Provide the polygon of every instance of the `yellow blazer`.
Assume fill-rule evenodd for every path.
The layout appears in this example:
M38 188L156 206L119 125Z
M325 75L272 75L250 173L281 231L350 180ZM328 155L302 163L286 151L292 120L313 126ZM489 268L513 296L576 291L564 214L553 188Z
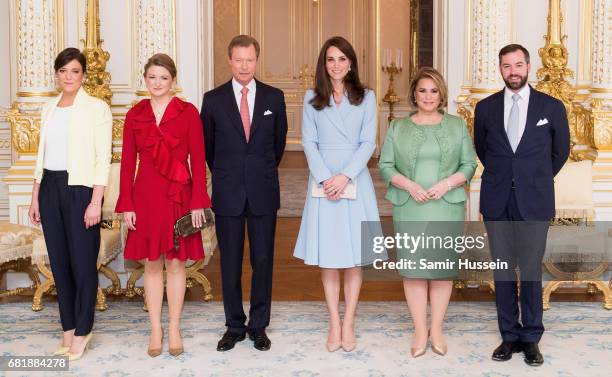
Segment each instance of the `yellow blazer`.
M68 185L79 185L91 187L95 185L106 186L108 181L111 161L112 137L112 114L108 105L104 101L89 95L81 86L74 100L70 123L68 127L67 157ZM42 179L47 124L53 114L62 95L62 94L47 102L42 109L40 135L36 165L34 175L36 182L40 183Z

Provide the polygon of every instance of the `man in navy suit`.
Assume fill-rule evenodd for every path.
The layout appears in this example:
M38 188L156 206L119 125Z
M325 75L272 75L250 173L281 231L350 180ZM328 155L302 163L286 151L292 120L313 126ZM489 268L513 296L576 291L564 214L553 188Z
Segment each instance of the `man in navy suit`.
M240 35L232 39L228 47L228 56L233 78L226 83L204 94L201 112L205 139L206 159L212 173L212 201L216 219L216 229L221 259L222 288L227 330L217 345L218 352L232 349L236 342L244 340L247 332L257 350L270 350L271 343L265 332L270 320L274 242L277 211L281 205L277 167L281 160L286 143L287 121L284 95L282 91L255 80L254 76L260 50L258 41L248 35ZM248 326L242 304L242 291L241 282L245 232L245 223L248 232L252 272L250 308Z
M499 328L502 336L502 344L493 351L492 359L498 361L509 360L514 352L523 352L525 363L535 366L543 364L543 358L539 350L538 343L544 331L542 299L541 266L546 246L546 239L550 220L555 215L554 190L554 177L561 169L568 157L570 146L570 136L566 111L562 102L531 87L527 82L530 67L528 51L522 45L512 44L501 49L499 53L500 70L506 86L503 90L480 101L475 108L474 139L477 154L484 167L481 186L480 209L485 221L492 257L509 263L509 270L495 270L496 302ZM520 272L520 299L518 295L515 268L518 264Z

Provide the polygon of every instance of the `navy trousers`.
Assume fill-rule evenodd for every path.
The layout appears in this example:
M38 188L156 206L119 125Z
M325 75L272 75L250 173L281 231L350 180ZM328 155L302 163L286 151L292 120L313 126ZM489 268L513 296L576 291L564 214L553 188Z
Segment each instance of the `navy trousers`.
M75 329L75 336L83 336L89 334L93 328L98 281L97 261L100 244L100 224L85 229L84 217L85 211L91 200L93 189L85 186L68 186L68 172L44 170L39 193L39 205L43 232L56 288L61 322L64 331Z
M492 258L507 262L509 267L507 270L496 270L494 274L496 303L499 329L504 341L539 342L544 331L543 320L542 281L542 261L546 247L546 241L549 225L549 221L525 221L521 215L517 203L514 191L512 191L504 212L499 218L484 218L485 222ZM517 275L515 269L519 266L520 286L520 297L517 287Z
M221 266L223 301L227 327L230 332L241 334L250 331L265 329L269 324L270 320L272 293L272 280L275 232L276 226L276 212L259 216L252 215L247 202L243 214L239 216L224 216L216 215L215 222L221 260ZM248 325L244 325L247 319L242 304L242 284L241 284L245 234L245 224L248 235L250 254L250 261L252 270L250 308L249 312Z

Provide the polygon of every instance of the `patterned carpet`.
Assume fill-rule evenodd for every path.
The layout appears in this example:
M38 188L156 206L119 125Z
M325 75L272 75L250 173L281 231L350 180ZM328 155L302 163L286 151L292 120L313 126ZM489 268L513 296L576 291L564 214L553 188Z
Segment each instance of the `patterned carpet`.
M449 352L444 358L429 352L416 360L409 356L411 329L406 307L403 302L362 302L358 314L358 346L354 352L327 352L324 347L326 336L326 309L322 302L274 302L272 308L272 323L267 331L273 343L270 352L255 351L250 340L239 343L234 350L224 353L215 351L216 343L223 330L224 316L221 302L187 302L184 312L183 333L186 353L176 359L165 353L153 360L146 355L148 318L139 302L110 302L108 311L96 314L95 336L85 359L73 363L65 376L243 376L247 377L266 376L320 377L335 376L561 376L609 376L612 365L612 315L597 303L553 303L553 308L544 315L547 330L540 344L546 363L540 368L528 367L517 353L511 361L501 363L490 361L490 354L499 341L494 303L451 302L446 323L446 329ZM0 304L0 355L41 355L53 350L59 343L57 304L50 302L42 312L34 313L23 303ZM60 375L26 372L23 376ZM8 376L19 375L11 372Z
M305 168L280 168L279 174L281 201L281 207L278 213L278 217L301 217L306 199L309 170ZM392 216L392 205L388 201L384 199L387 190L377 168L370 168L369 170L372 177L376 193L380 216Z

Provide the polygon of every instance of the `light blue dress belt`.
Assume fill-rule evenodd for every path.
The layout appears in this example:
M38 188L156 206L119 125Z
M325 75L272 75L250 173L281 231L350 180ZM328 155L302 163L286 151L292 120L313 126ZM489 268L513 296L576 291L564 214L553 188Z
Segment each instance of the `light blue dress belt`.
M329 143L319 143L318 145L318 149L321 150L355 150L359 148L360 144L353 144L345 143L347 144Z

